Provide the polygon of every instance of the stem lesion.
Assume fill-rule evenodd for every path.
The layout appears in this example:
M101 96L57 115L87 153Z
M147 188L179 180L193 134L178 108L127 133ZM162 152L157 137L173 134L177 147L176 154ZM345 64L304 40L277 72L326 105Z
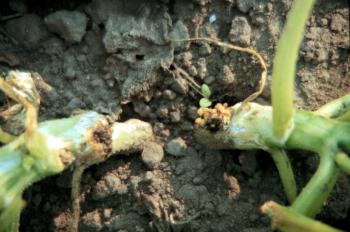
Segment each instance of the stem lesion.
M0 130L0 139L8 144L0 148L0 231L16 231L23 204L18 206L16 202L23 202L21 197L24 190L33 183L51 175L59 173L71 165L75 165L76 170L73 176L72 190L73 208L72 224L71 231L77 231L80 211L79 197L81 176L86 168L94 164L104 161L110 156L122 152L132 152L142 150L147 143L153 140L153 132L150 124L136 119L131 119L122 123L112 122L102 115L95 112L89 111L67 118L46 121L39 124L37 122L37 106L40 102L36 95L35 85L21 87L32 80L30 73L12 72L13 77L12 82L0 78L0 89L25 108L25 113L21 119L25 121L26 129L24 133L16 137L8 135ZM22 77L30 78L25 83L21 83ZM16 80L17 74L20 79Z
M31 138L38 125L37 120L37 107L40 102L40 97L37 91L34 83L29 73L24 73L16 71L11 71L8 76L8 80L6 80L0 75L0 89L8 96L16 102L26 109L25 124L26 129L24 135L28 143L31 143Z

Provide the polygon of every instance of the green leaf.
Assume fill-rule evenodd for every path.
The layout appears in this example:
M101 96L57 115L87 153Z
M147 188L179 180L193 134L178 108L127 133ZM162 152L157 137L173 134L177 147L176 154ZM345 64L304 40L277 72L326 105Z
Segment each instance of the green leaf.
M212 103L209 99L205 98L201 98L199 103L200 107L204 108L209 107L210 107Z
M211 95L211 91L208 85L204 84L202 85L201 86L201 91L204 97L208 99L209 99Z

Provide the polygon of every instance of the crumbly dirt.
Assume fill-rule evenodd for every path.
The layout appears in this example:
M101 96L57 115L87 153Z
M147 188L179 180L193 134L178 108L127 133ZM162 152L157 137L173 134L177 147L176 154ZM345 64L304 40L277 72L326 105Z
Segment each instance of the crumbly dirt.
M270 157L261 151L210 151L199 145L193 138L193 127L200 97L192 87L189 80L176 74L176 67L182 68L199 84L206 83L212 88L214 100L231 104L242 100L255 90L260 76L260 65L247 54L223 49L204 43L171 42L196 36L214 38L255 49L261 53L267 62L270 77L275 47L292 0L193 0L115 1L111 0L75 1L25 1L17 0L10 3L3 1L0 5L0 72L16 69L39 73L47 84L46 91L41 91L40 120L64 117L80 110L91 110L120 119L139 118L151 123L161 145L165 148L169 141L180 138L181 144L175 142L166 150L162 161L152 169L143 162L139 153L126 156L121 154L85 171L82 182L80 231L270 231L269 219L259 213L259 206L268 199L287 204L278 175ZM333 99L350 92L349 17L349 6L346 0L329 1L319 0L308 23L298 62L295 101L298 107L312 110ZM71 210L70 193L71 169L35 184L25 192L26 207L22 214L20 231L67 231ZM350 196L349 177L343 176L319 218L341 229L350 228L349 219ZM315 169L317 160L313 154L290 151L299 186L304 185ZM69 10L59 14L65 15L63 20L80 19L72 21L78 30L68 31L57 21L59 29L48 28L44 18L60 10ZM268 104L270 100L270 87L266 86L264 94L256 101ZM6 98L2 96L1 100L6 105Z

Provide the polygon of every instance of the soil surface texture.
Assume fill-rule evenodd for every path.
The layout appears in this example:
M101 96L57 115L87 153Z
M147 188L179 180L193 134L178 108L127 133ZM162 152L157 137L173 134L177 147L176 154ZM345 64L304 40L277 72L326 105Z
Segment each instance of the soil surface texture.
M132 0L52 1L15 0L0 2L0 72L6 72L15 69L39 73L50 88L40 88L42 101L39 113L41 121L49 119L67 117L81 110L93 110L122 121L135 117L150 122L158 141L141 153L116 155L101 164L90 167L84 173L82 181L80 231L118 231L122 232L143 231L234 231L255 232L270 231L270 220L259 212L259 207L269 199L283 204L287 204L277 171L269 155L261 151L212 151L198 144L193 136L194 120L197 116L198 102L201 97L195 90L188 76L199 84L208 83L213 93L212 99L216 102L226 102L231 105L244 99L256 89L261 72L259 63L248 54L226 50L204 42L184 42L179 40L197 37L211 38L256 50L263 56L268 65L268 83L263 94L256 100L261 104L270 104L270 91L272 63L276 45L292 2L288 0ZM350 92L350 77L349 6L346 0L327 1L318 0L308 22L300 53L297 70L295 103L298 108L314 110L331 100ZM70 198L72 169L35 184L25 191L24 197L27 203L21 217L20 231L67 231L72 211ZM350 177L343 175L318 219L342 229L350 228ZM289 151L300 188L306 183L317 167L317 156L300 151ZM2 105L7 104L7 98L1 93L0 100ZM179 70L186 72L189 76L179 75Z

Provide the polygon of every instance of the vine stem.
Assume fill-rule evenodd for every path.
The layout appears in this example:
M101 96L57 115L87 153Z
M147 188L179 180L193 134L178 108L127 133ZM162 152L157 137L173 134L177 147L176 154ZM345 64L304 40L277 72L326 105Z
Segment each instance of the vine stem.
M282 231L297 232L301 231L318 232L340 232L340 231L325 224L302 215L296 213L286 207L284 207L270 200L261 207L261 211L267 215L272 218L272 229L278 229Z
M315 113L322 116L330 118L336 118L340 116L350 110L350 94L348 94L344 96L334 100L322 106L322 107L315 111L313 112Z
M325 201L333 189L337 179L339 172L339 170L336 165L333 158L334 154L329 153L331 152L327 152L320 155L320 163L318 168L316 172L302 191L295 201L291 206L291 210L298 213L306 216L313 217L318 214L322 207Z
M284 188L285 193L289 202L292 203L294 202L297 196L297 187L296 182L294 176L293 170L288 157L284 149L272 149L269 151L274 161L279 173L280 178Z
M350 175L350 159L348 155L343 152L338 152L335 157L335 161L336 163L339 167L339 168L345 172Z

